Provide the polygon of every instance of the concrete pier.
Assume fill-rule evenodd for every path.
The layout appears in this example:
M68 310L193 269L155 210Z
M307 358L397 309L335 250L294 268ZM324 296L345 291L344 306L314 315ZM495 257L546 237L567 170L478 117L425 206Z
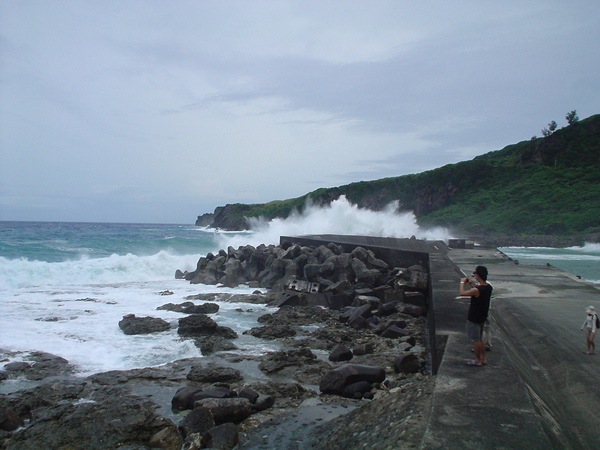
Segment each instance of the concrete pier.
M551 266L517 264L495 249L477 247L473 249L451 250L445 255L430 254L436 321L436 335L448 337L437 374L435 394L428 429L423 441L423 448L574 448L600 448L600 355L586 355L585 337L580 328L586 316L585 309L589 304L600 308L600 290L572 275ZM486 265L490 271L488 282L494 286L491 317L493 339L492 351L488 353L489 364L484 367L470 367L465 364L472 357L471 346L465 337L464 327L469 299L458 297L460 276L471 274L476 265Z

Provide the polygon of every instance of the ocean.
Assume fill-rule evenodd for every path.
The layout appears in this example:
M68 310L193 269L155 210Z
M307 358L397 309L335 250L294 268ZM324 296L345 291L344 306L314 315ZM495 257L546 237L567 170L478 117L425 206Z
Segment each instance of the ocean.
M267 244L278 244L280 235L315 234L331 233L446 240L451 237L446 229L421 230L412 214L395 212L394 206L380 213L360 209L341 199L324 208L310 207L302 214L295 214L285 220L253 220L251 232L223 232L182 224L139 224L28 222L0 222L0 297L2 301L2 325L0 329L0 349L15 354L0 361L0 371L5 363L25 359L29 351L44 351L67 358L82 376L112 370L120 370L161 365L178 359L203 356L192 341L177 336L176 326L181 314L156 308L167 303L183 303L186 296L201 293L251 293L256 290L246 287L230 288L192 284L174 277L176 269L193 271L200 256L233 246ZM563 250L547 249L505 248L504 252L521 262L550 263L594 282L600 281L600 244L589 244L584 247ZM221 325L230 327L240 334L235 343L247 352L259 354L276 349L276 344L241 334L245 330L258 325L257 318L271 310L265 305L219 302L220 311L212 317ZM117 324L127 314L164 318L174 326L170 331L148 335L124 335ZM165 291L172 291L173 295L160 295Z

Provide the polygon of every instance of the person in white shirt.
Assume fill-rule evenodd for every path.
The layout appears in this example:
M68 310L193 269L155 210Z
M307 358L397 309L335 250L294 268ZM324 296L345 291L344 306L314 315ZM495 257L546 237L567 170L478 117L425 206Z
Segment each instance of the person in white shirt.
M597 328L596 320L597 316L594 306L590 306L586 308L587 316L581 327L581 330L586 329L586 338L587 350L586 354L591 355L595 354L595 348L594 339L596 334Z

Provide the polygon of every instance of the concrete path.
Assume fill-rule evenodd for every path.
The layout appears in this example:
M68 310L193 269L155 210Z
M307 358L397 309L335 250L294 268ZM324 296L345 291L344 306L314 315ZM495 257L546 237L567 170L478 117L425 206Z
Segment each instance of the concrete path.
M431 254L431 262L437 340L448 339L438 370L432 413L421 448L525 448L530 449L567 448L600 448L600 355L586 356L585 336L580 327L585 317L585 307L592 304L600 311L600 292L597 288L553 267L517 264L495 249L478 248L467 250L451 250L447 256ZM494 287L492 312L493 348L488 354L489 365L482 367L468 367L465 362L473 357L470 343L466 340L464 329L469 299L457 297L460 277L471 273L477 265L486 265L491 273L488 280Z

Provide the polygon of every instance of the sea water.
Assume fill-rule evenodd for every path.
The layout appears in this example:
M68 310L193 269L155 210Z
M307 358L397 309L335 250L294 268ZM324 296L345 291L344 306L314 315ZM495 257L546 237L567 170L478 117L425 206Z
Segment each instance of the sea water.
M563 248L529 247L512 247L500 248L501 251L513 259L526 264L549 264L553 266L577 276L600 287L600 243L587 243L582 246Z
M398 212L394 204L384 211L375 212L358 208L342 198L324 207L308 207L304 212L268 222L258 219L252 221L252 232L224 232L187 225L153 224L0 222L0 296L2 312L0 328L0 349L13 355L0 361L0 371L7 362L25 360L29 351L44 351L66 358L83 375L112 370L156 366L183 358L203 356L192 340L177 336L177 322L182 314L156 308L167 303L183 303L186 296L202 293L251 293L255 290L244 286L232 288L194 284L174 278L175 270L193 271L199 258L211 252L243 245L278 244L280 235L321 234L345 234L446 240L452 236L444 229L425 230L419 227L413 214ZM219 324L233 329L240 335L235 344L246 352L259 354L276 349L276 343L253 338L242 332L259 324L256 318L273 310L264 305L218 301L220 309L213 317ZM146 335L124 335L117 323L127 314L159 317L171 323L171 331ZM567 256L557 253L551 262L557 266L564 260L594 265L593 272L573 271L591 280L598 280L599 256L597 247L589 246L583 249L572 249ZM524 260L529 249L503 249L517 259ZM170 291L173 295L160 295Z

